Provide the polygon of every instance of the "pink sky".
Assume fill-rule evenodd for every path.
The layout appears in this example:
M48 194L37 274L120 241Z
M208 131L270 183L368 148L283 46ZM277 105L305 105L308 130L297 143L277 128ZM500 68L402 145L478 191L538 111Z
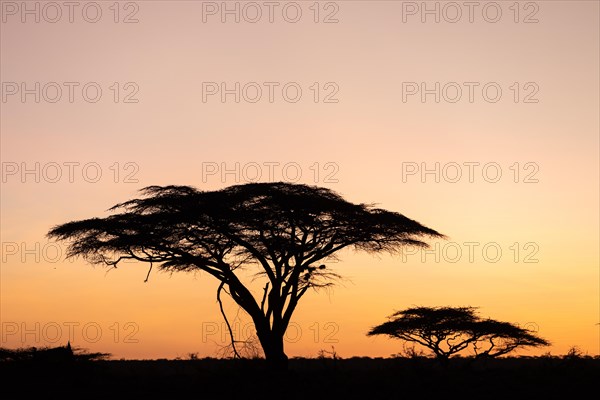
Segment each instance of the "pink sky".
M311 356L333 344L340 355L388 356L400 350L400 343L364 335L395 310L415 305L474 305L486 316L534 327L554 346L525 354L565 353L572 345L598 355L599 131L599 5L591 1L553 1L521 2L516 16L513 2L478 2L470 22L467 7L461 7L461 19L443 2L439 2L440 23L433 14L422 14L421 2L357 1L277 3L270 23L267 6L260 1L261 19L247 2L238 2L240 23L232 13L222 16L221 2L159 1L120 2L118 17L112 2L96 2L102 13L95 24L95 7L79 2L69 23L69 9L61 5L61 18L43 2L39 2L39 22L21 9L23 2L3 2L0 44L2 189L1 194L1 346L50 345L53 337L65 343L71 328L76 345L126 358L172 358L194 352L211 357L221 342L221 319L215 299L216 282L207 276L153 274L145 284L146 266L134 264L110 273L82 262L58 262L44 235L52 225L105 214L109 207L134 196L146 185L186 184L209 190L252 180L258 170L262 181L283 180L329 186L350 201L372 203L399 212L449 236L428 254L408 254L405 258L345 253L334 269L349 279L332 292L307 295L297 312L287 349L288 355ZM238 81L240 90L221 99L221 85L232 91ZM226 306L232 316L238 309L232 302ZM421 98L421 88L433 91ZM496 261L493 250L503 251Z

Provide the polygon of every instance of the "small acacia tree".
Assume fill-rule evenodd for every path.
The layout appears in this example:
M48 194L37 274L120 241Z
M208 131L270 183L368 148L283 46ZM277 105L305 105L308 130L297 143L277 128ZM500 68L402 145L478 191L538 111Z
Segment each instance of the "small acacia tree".
M157 265L163 270L180 271L204 271L220 281L216 296L220 303L220 291L225 291L252 319L267 361L275 368L287 368L287 357L284 351L283 337L299 301L310 288L318 289L329 286L338 275L317 262L335 257L335 253L345 248L375 253L399 251L404 245L427 246L422 237L436 238L444 236L402 215L365 204L352 204L327 188L278 182L236 185L217 191L201 191L188 186L151 186L142 190L143 197L115 205L110 211L122 211L106 217L72 222L54 227L47 235L51 238L68 241L67 257L83 256L88 262L116 267L122 259L131 259ZM256 298L242 280L240 272L246 268L255 268L259 278L264 279L261 294Z
M489 319L483 319L476 315L476 309L472 307L413 307L395 313L390 316L388 321L371 329L367 335L385 335L405 341L419 344L431 350L437 359L444 363L451 357L470 347L473 351L475 358L490 357L497 357L508 353L520 347L533 347L550 345L547 341L539 337L532 331L521 328L513 324Z

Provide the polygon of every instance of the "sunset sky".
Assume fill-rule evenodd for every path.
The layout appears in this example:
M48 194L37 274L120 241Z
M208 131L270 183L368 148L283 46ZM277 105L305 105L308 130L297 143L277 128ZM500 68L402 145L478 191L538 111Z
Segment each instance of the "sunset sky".
M595 1L475 2L471 9L462 2L318 1L293 2L193 1L79 2L71 9L62 3L1 1L0 56L2 91L0 119L2 164L0 306L3 347L42 346L70 343L94 351L112 352L114 358L175 358L189 355L213 356L227 340L215 295L218 282L206 274L167 274L154 271L146 284L147 265L129 263L109 272L80 260L64 261L65 245L48 242L44 235L55 225L74 220L108 215L107 208L133 197L145 186L175 184L213 190L251 181L288 181L328 187L355 203L369 203L401 213L448 236L447 240L432 241L429 253L408 248L404 256L374 256L346 251L331 268L346 278L330 292L309 293L299 304L285 345L288 356L314 356L333 345L340 356L387 357L402 350L401 343L382 337L367 337L365 333L395 311L412 306L477 306L481 315L536 329L552 346L518 354L564 354L574 345L593 356L600 352L599 233L599 3ZM235 324L243 334L250 320L241 310ZM230 299L225 308L232 319L239 309Z

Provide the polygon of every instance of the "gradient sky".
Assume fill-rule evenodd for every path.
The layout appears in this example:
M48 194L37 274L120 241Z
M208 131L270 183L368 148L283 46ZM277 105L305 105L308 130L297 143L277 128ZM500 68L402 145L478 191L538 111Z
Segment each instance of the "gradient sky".
M72 220L107 215L108 207L130 198L146 185L186 184L209 190L250 181L259 165L263 181L284 180L321 185L333 189L352 202L371 203L401 213L447 235L450 239L433 243L431 254L407 250L405 257L374 257L347 251L332 268L348 279L331 291L306 295L296 312L286 347L289 356L314 356L333 345L340 356L388 356L401 350L401 344L383 337L365 337L366 332L396 310L415 305L477 305L482 315L534 328L554 345L521 354L564 353L573 345L592 355L599 353L599 4L595 1L557 1L477 3L470 23L468 9L462 5L460 20L446 2L438 2L440 21L422 11L420 2L382 1L278 2L270 23L267 6L258 1L263 16L254 24L255 7L239 1L240 23L228 14L222 23L221 2L179 1L120 2L118 17L112 2L97 1L102 13L95 24L95 8L78 1L71 23L65 5L60 18L45 2L26 2L32 10L38 3L40 20L22 10L21 2L2 2L0 79L2 83L1 128L2 187L1 194L1 345L7 347L58 345L71 338L74 345L127 358L173 358L193 352L211 357L226 340L215 296L217 281L204 274L154 274L144 283L148 266L131 263L110 272L80 260L64 262L64 248L47 242L44 235L52 226ZM248 84L237 104L233 96L207 95L211 81L232 88L256 81L263 95L255 104L255 86ZM299 85L303 94L297 102L285 100L281 87L291 82L290 97ZM433 89L440 83L440 102L433 95L407 94L409 88ZM81 89L88 83L88 100L99 86L103 94L95 103L85 99ZM214 166L235 171L228 174L205 174ZM225 307L232 318L239 309L230 300ZM264 82L275 82L273 103ZM423 168L433 170L438 162L440 174L421 174ZM63 89L61 99L52 103L57 85ZM250 321L239 312L240 331ZM34 91L21 99L21 84ZM498 101L491 102L497 86L503 91ZM40 82L39 103L35 102L35 83ZM298 22L292 23L297 7L303 12ZM452 103L457 85L463 95ZM333 103L323 99L336 90ZM474 88L472 103L466 81ZM458 164L462 177L454 182ZM502 15L492 23L498 7Z

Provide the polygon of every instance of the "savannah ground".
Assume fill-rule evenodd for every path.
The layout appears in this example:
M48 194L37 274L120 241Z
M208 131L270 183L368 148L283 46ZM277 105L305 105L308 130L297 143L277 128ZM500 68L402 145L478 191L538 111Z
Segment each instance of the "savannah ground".
M566 356L519 357L488 360L452 359L450 365L442 367L435 360L427 358L349 358L345 359L321 358L291 358L288 371L275 372L267 369L264 360L258 359L229 360L225 359L148 360L44 361L1 361L2 399L44 398L113 399L117 398L138 399L142 398L249 399L277 398L282 399L396 399L413 398L510 399L578 399L589 393L597 393L600 374L600 358L587 356Z

